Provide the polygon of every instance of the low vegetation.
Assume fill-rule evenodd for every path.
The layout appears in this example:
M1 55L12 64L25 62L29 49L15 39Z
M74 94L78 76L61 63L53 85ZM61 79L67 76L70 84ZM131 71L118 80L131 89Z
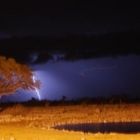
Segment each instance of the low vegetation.
M46 102L48 101L41 102L31 101L27 103L7 104L2 104L0 110L0 139L22 139L22 140L27 139L35 139L40 140L45 139L49 140L50 139L61 140L65 139L66 140L72 139L79 140L105 139L111 139L109 140L116 139L123 139L128 140L131 138L135 138L136 140L140 138L140 134L119 134L115 133L105 134L101 134L99 133L95 134L70 131L72 132L57 130L53 129L53 126L58 125L64 124L87 123L96 123L105 122L103 123L112 122L140 122L140 104L128 104L124 103L114 104L91 104L83 103L77 104L79 103L72 104L64 102L65 101L59 102Z

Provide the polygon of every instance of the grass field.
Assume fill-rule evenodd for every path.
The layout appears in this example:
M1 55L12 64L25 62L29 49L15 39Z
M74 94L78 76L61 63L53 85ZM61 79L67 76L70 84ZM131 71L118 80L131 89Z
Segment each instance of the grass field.
M13 105L15 106L5 108L1 108L0 117L0 140L56 140L90 140L97 139L124 140L139 140L140 138L140 134L119 134L115 133L105 134L101 134L99 133L95 134L79 132L69 131L71 132L56 130L52 129L52 126L63 124L81 123L104 122L136 122L140 121L140 104L116 104L88 105L81 105L49 106L48 105L42 106L31 107L24 106L20 104Z

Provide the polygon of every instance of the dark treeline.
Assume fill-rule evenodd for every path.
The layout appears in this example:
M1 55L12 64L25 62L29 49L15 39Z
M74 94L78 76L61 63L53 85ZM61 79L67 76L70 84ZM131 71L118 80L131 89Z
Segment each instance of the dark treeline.
M57 37L43 36L35 37L35 36L20 38L14 37L9 39L1 40L0 41L0 55L4 55L8 57L13 57L18 60L16 61L24 62L28 62L31 54L36 52L39 53L38 56L38 62L45 61L52 57L50 53L56 52L60 52L65 54L65 59L68 60L73 60L82 58L86 58L110 56L114 56L124 54L140 54L140 32L128 31L126 32L120 32L110 33L102 35L82 35L68 34L64 36Z
M126 95L114 95L110 97L99 97L93 98L85 97L72 100L68 100L63 98L59 100L42 100L40 101L34 98L33 98L30 100L23 102L2 102L0 103L0 107L10 107L15 105L20 104L27 107L44 106L55 106L72 105L84 105L101 104L128 104L132 103L130 104L140 103L140 97L135 98L131 98Z

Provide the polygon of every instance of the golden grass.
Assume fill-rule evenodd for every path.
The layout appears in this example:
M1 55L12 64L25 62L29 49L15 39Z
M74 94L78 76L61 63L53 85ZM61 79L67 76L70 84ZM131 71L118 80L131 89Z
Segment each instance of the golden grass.
M21 105L17 105L12 107L9 107L4 110L0 112L0 140L94 140L98 139L105 140L139 140L140 138L140 134L119 134L115 133L105 134L98 134L100 133L95 134L76 132L60 131L51 129L51 126L58 125L56 124L75 123L100 122L123 122L140 121L140 104L133 104L109 105L105 104L107 105L81 105L61 106L57 106L35 107L26 107Z
M81 132L70 132L66 131L50 130L44 130L36 128L27 128L23 127L5 126L0 126L0 140L139 140L140 138L140 134L120 134L114 133L106 134L96 133L98 134L85 133L85 134Z
M97 122L123 122L140 121L140 104L123 104L119 105L115 104L117 105L84 105L86 106L81 105L61 106L56 106L36 107L25 107L21 105L17 105L12 107L10 107L1 112L0 113L0 123L17 123L15 124L21 123L21 124L33 127L49 127L57 124L78 123L84 123L90 122L88 123Z

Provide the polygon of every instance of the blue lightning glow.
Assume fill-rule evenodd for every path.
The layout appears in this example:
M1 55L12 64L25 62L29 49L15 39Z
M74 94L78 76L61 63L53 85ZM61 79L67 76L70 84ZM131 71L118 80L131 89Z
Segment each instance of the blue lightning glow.
M37 95L39 100L41 100L41 97L38 89L36 88L35 87L35 91ZM34 74L32 78L34 83L36 80L35 75Z

